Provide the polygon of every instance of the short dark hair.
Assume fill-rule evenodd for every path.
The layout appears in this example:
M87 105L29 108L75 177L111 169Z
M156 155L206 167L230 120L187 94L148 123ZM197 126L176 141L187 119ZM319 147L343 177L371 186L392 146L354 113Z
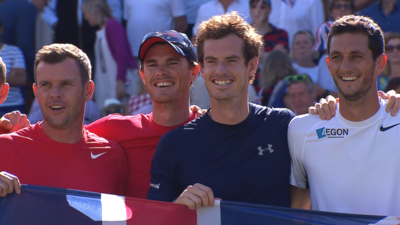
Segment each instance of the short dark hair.
M368 36L368 46L372 53L372 57L374 61L381 55L384 53L384 38L383 33L380 27L371 19L363 16L348 15L340 18L333 23L331 27L330 31L328 35L328 42L327 47L329 56L330 52L330 44L333 36L342 34L347 33L357 34L358 33L364 34Z
M47 45L38 51L35 58L34 69L35 83L36 81L36 69L38 65L41 61L52 64L60 63L68 58L72 58L77 62L79 69L81 77L82 85L91 80L91 66L90 61L88 57L82 50L75 46L71 44L50 44L52 45Z
M4 84L5 82L6 84L6 66L3 61L1 57L0 58L0 85Z

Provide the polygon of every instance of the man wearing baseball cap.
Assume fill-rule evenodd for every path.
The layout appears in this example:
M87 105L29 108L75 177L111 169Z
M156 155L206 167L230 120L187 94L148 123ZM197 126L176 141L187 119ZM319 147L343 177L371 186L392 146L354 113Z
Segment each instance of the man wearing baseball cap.
M154 32L147 34L143 39L139 51L139 58L141 62L140 73L142 79L153 101L153 112L145 115L141 114L132 116L123 116L116 114L106 116L99 120L94 122L86 127L90 131L102 137L118 142L124 149L128 158L129 168L128 181L126 195L131 197L146 198L150 185L150 172L151 163L155 150L160 138L167 132L176 128L196 118L197 116L196 112L192 112L189 107L189 93L192 82L196 79L198 72L197 60L195 49L185 34L170 30L161 32Z

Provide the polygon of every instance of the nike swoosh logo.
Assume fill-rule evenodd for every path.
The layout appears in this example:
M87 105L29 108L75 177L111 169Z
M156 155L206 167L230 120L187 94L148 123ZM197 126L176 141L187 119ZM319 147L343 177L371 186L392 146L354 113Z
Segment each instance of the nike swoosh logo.
M400 125L400 123L396 124L386 127L383 127L383 125L381 125L380 130L381 131L383 132L388 130L396 126Z
M94 155L92 151L91 153L91 157L92 159L96 159L101 156L105 154L106 153L108 152L104 152L99 154Z

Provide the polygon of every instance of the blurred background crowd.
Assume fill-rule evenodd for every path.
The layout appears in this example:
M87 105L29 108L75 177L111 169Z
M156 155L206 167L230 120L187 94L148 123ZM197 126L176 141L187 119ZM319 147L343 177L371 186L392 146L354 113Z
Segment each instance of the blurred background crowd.
M343 15L356 14L371 17L384 31L386 44L385 49L389 61L385 70L378 78L378 90L400 90L400 0L199 0L0 0L0 55L7 67L7 81L10 85L9 97L0 107L0 115L16 110L27 113L32 124L42 119L39 105L35 101L31 86L34 81L34 62L35 52L43 46L52 43L71 43L82 49L90 57L93 68L93 78L96 86L94 99L86 104L85 123L89 123L111 113L120 113L126 115L133 115L139 113L148 113L152 111L152 101L138 74L139 64L137 56L141 39L149 32L168 30L174 30L185 33L195 44L197 28L201 22L209 19L213 16L233 11L237 11L245 20L254 25L263 37L264 44L255 81L249 89L249 101L263 105L274 107L287 107L297 114L303 114L317 99L330 95L337 96L337 90L331 77L325 60L327 55L327 35L334 20ZM191 90L191 103L205 109L209 107L209 97L203 79L199 75Z

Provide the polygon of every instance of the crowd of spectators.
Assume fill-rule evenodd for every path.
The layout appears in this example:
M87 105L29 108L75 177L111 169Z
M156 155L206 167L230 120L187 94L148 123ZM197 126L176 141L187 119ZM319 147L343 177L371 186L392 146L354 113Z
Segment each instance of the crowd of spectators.
M0 54L7 66L7 81L10 85L10 96L0 109L0 115L15 110L35 114L39 108L35 102L31 86L34 82L33 65L35 50L43 46L34 46L36 21L42 21L53 30L51 40L55 43L71 43L82 49L90 57L93 67L93 77L96 87L92 110L96 112L88 121L92 121L106 112L117 111L127 115L151 111L151 99L143 87L138 71L139 67L137 59L140 43L144 35L150 32L166 30L174 30L185 33L195 44L198 25L216 15L236 11L263 36L264 46L256 79L249 89L250 101L268 106L287 107L295 110L288 94L288 85L284 77L305 73L313 84L314 100L329 95L337 96L337 90L325 63L327 35L334 20L344 15L357 14L371 17L385 31L388 66L378 79L379 90L385 90L391 80L400 76L400 0L329 0L155 0L151 1L143 0L138 1L128 0L0 0L0 32L1 36L0 47ZM203 108L209 108L203 79L199 75L192 88L191 103L199 105ZM118 110L107 110L114 106L119 106Z

